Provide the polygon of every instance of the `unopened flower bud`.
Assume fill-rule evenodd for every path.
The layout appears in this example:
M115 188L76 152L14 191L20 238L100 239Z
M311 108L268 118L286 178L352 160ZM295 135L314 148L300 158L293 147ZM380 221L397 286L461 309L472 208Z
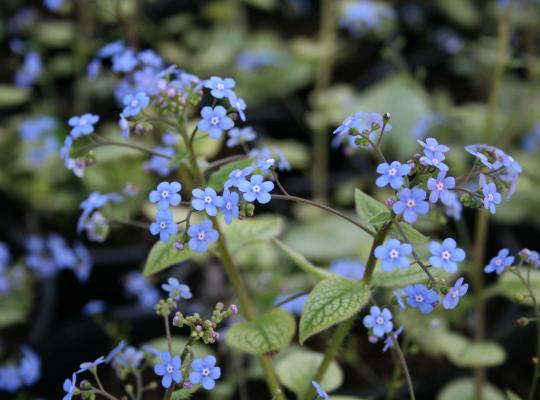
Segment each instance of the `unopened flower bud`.
M184 388L189 390L190 389L191 389L193 385L192 384L189 380L183 382L183 386Z
M238 312L238 308L235 304L231 304L229 308L229 309L233 315L236 315Z
M385 204L389 207L393 207L391 206L395 203L395 199L391 197L390 197L386 199Z
M184 250L184 246L185 247L183 242L179 240L175 242L174 246L176 250L180 251Z

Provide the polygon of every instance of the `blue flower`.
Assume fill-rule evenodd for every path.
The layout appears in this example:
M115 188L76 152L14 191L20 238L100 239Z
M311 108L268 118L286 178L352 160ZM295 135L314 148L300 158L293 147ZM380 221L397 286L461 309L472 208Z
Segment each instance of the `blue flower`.
M338 138L348 137L349 146L356 147L360 146L356 142L356 140L359 136L352 135L351 130L356 131L365 137L369 137L370 141L374 141L381 130L384 123L383 117L380 114L374 113L359 112L346 118L343 122L334 132ZM391 131L392 127L390 124L386 124L385 132Z
M140 92L134 95L129 94L123 98L123 103L125 107L121 114L127 117L135 116L140 113L142 109L146 108L148 106L150 99L144 92Z
M121 134L123 139L125 139L129 138L130 132L130 127L129 123L123 114L120 114L120 117L118 121L118 125L121 130Z
M439 144L437 140L434 138L427 138L425 142L418 140L417 141L424 149L433 153L445 153L449 151L450 149L448 146Z
M231 107L232 107L237 111L239 116L242 121L246 121L246 117L244 112L247 107L246 103L243 99L238 97L233 93L228 97Z
M168 211L158 211L155 222L150 225L150 231L152 235L159 235L162 242L168 242L171 236L171 235L175 235L178 231L178 226L174 221L172 212Z
M70 132L71 136L76 139L83 135L88 135L94 132L94 125L99 121L100 117L93 114L87 113L80 116L74 116L69 119L68 123L72 128Z
M226 143L227 147L233 147L240 144L252 141L256 138L256 134L252 127L247 127L241 128L234 128L227 132L229 138Z
M20 70L18 70L15 76L15 82L16 86L23 87L29 87L38 79L41 74L43 70L43 63L40 55L36 52L29 52L25 57L23 65Z
M125 348L126 344L124 340L121 340L105 358L105 363L108 364Z
M146 49L138 53L138 57L141 62L147 66L160 69L162 68L164 63L162 57L159 56L155 51L150 49Z
M499 251L497 256L492 258L489 263L484 269L484 272L488 273L495 272L499 275L505 270L505 268L512 265L514 261L514 256L508 256L509 252L508 248L504 248Z
M243 169L236 169L232 171L229 175L228 179L224 184L225 189L232 187L238 187L240 184L242 182L253 172L254 168L250 166Z
M459 301L460 297L464 296L468 290L468 284L463 284L464 279L462 277L457 280L452 288L448 292L443 300L443 307L446 309L454 309L457 305Z
M178 206L181 201L181 196L179 193L182 187L180 183L175 181L176 182L161 182L157 187L157 189L150 192L149 197L150 202L157 203L158 210L167 210L169 206Z
M180 300L181 298L186 299L192 299L192 294L188 285L182 284L175 278L172 277L168 279L167 283L162 284L162 289L169 293L169 297L175 300Z
M181 367L181 360L179 356L171 357L171 354L167 352L162 352L160 358L161 356L161 364L156 364L154 368L155 375L162 376L162 386L167 389L171 386L173 380L177 384L181 382L182 377L180 369Z
M317 399L319 398L323 400L329 400L329 396L328 395L317 382L313 380L312 382L311 382L316 391L318 396Z
M425 165L430 165L435 167L443 171L448 170L448 166L442 162L446 159L444 153L449 151L451 149L447 146L439 144L437 140L433 138L427 138L425 142L418 140L418 142L424 149L424 155L420 159L421 163Z
M243 199L248 202L252 202L256 200L261 204L265 204L271 201L271 196L269 192L274 189L274 183L270 181L263 181L263 176L256 174L251 177L250 181L245 180L238 185L239 190L243 193Z
M76 375L77 374L73 373L71 379L66 379L63 384L63 389L66 393L66 394L63 398L63 400L71 400L75 393L77 388L76 385Z
M234 125L234 123L231 118L226 115L226 109L219 105L214 108L207 106L203 107L201 114L203 119L198 122L198 129L202 132L208 132L210 137L214 139L218 139L222 136L222 131L231 129Z
M351 35L358 37L362 36L368 32L382 30L386 23L393 21L396 17L395 13L391 7L383 3L368 1L358 1L346 3L343 10L343 14L340 18L340 25L349 31Z
M216 367L216 359L213 355L209 355L203 358L194 360L191 366L192 370L189 376L189 381L193 384L198 384L202 383L202 387L207 390L212 390L215 386L215 381L221 377L221 371L220 367Z
M138 60L133 50L131 49L127 49L115 54L112 58L112 71L115 72L130 73L138 64Z
M90 371L97 368L99 365L105 362L105 358L103 355L94 361L90 362L85 362L80 364L80 368L77 372L77 373L81 373L86 371Z
M8 247L5 243L1 242L0 243L0 271L4 269L10 262L11 260L11 254Z
M123 41L122 40L118 40L109 43L100 48L100 49L96 55L100 58L110 58L117 54L121 52L125 49L125 45Z
M432 255L429 259L430 264L435 268L444 268L445 271L452 274L458 270L457 263L462 262L465 258L465 252L460 248L458 248L455 240L451 238L446 238L442 243L432 242L429 245L429 249Z
M389 349L393 347L394 342L392 339L391 335L394 335L394 337L397 341L398 336L401 334L404 329L401 325L397 330L392 333L389 333L384 341L383 352L385 352Z
M232 90L236 85L235 81L231 78L225 78L225 79L216 76L212 76L209 80L204 81L204 87L210 89L211 89L211 94L214 98L218 99L222 99L222 98L231 96L234 92Z
M0 367L0 390L4 390L14 394L22 385L21 379L18 368L11 365L8 365Z
M59 11L61 7L64 3L64 0L44 0L43 3L49 10L54 11Z
M330 267L330 271L338 274L346 278L357 280L359 280L363 278L365 270L364 264L358 260L350 259L342 259L333 261Z
M429 201L432 203L436 203L440 199L442 203L446 205L450 205L453 200L453 196L449 189L455 188L455 177L446 177L446 171L440 171L436 179L434 178L429 178L427 182L427 187L430 191Z
M382 174L376 181L376 185L379 187L384 187L390 185L394 189L399 189L403 184L404 179L402 178L410 173L411 167L407 164L402 164L397 161L395 161L390 164L386 163L382 163L377 166L377 173Z
M73 247L73 251L77 259L77 261L74 267L74 272L80 282L85 283L87 282L90 276L92 270L93 264L93 260L91 255L89 251L86 247L82 242L76 241Z
M97 58L93 58L88 64L86 69L87 75L89 81L94 81L98 76L101 70L101 60Z
M217 216L217 207L223 207L223 198L217 195L216 191L210 187L203 190L198 188L192 190L193 198L191 204L194 209L198 211L204 210L210 216Z
M66 164L69 158L71 149L73 144L73 139L71 136L67 136L64 141L63 147L60 150L60 155L65 164Z
M231 192L227 189L225 189L222 196L222 201L221 212L223 213L225 221L228 224L232 223L232 220L239 217L239 208L238 204L239 200L239 196L237 192Z
M146 165L147 170L156 172L159 175L163 177L169 175L172 171L169 166L170 162L170 159L163 157L159 155L153 155ZM167 147L162 147L158 146L151 149L155 152L163 155L169 157L173 157L175 154L174 149Z
M424 314L430 313L433 309L435 304L438 300L438 294L433 290L429 289L423 284L417 284L413 285L409 285L404 288L405 293L407 297L407 301L410 306L414 308L417 308Z
M377 306L372 306L370 309L370 314L365 316L363 319L363 323L366 328L373 330L373 334L378 337L383 337L385 333L391 332L393 328L392 318L392 314L388 308L383 308L382 310Z
M403 289L396 289L392 292L395 298L398 305L399 305L400 309L406 309L405 304L403 300L403 295L404 297L405 293Z
M482 187L482 191L484 198L483 204L485 208L490 210L491 214L495 214L496 210L496 205L501 204L502 200L501 194L497 192L496 184L492 183L487 183Z
M82 310L82 314L86 316L91 316L100 314L104 313L107 309L107 306L105 301L101 300L97 299L99 300L92 300L88 302L83 306Z
M22 381L25 385L30 386L36 383L39 379L41 375L41 361L37 354L28 347L24 345L21 349L23 356L20 363L19 370L19 374Z
M398 195L398 199L392 206L393 211L398 215L402 215L405 221L412 224L417 221L417 215L424 215L428 213L429 209L429 205L425 200L426 196L426 192L422 189L416 187L412 189L406 188L399 191Z
M308 294L304 294L298 296L284 304L279 307L293 315L300 316L303 312L305 304L308 298ZM299 292L294 293L290 293L279 295L274 302L274 304L278 304L290 298L299 294Z
M201 253L205 252L208 248L208 244L217 241L218 237L218 233L215 229L214 231L212 223L210 220L206 220L198 224L191 225L188 230L188 234L191 238L188 244L190 249L196 252Z
M57 124L55 119L51 117L47 116L41 116L39 117L27 119L22 122L19 127L19 135L22 140L26 142L38 141L42 138L43 134L52 132L57 128Z
M137 369L140 365L144 358L144 352L136 349L136 348L129 346L119 353L118 353L114 359L115 366L120 366L132 369Z
M381 268L386 272L390 272L397 268L402 269L409 267L410 261L408 255L411 254L413 249L411 244L405 243L402 244L399 240L394 239L390 239L385 245L381 245L376 248L374 253L377 260L382 260Z

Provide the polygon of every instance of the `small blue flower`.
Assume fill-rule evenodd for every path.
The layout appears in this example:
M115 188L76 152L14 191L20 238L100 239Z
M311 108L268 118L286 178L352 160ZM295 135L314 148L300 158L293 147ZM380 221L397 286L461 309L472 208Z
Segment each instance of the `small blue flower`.
M330 267L330 271L338 274L346 278L357 280L359 280L363 278L365 270L364 264L358 260L350 259L342 259L333 261Z
M202 119L198 123L198 129L202 132L208 132L210 137L214 139L218 139L222 136L222 131L231 129L234 125L234 123L231 118L226 115L226 109L219 105L214 108L207 106L203 107L201 113Z
M465 252L460 248L458 248L455 240L451 238L446 238L442 243L432 242L429 245L429 249L432 255L429 259L430 264L435 268L444 268L445 271L452 274L458 270L457 263L462 262L465 258Z
M181 196L179 193L182 188L181 183L174 181L176 182L161 182L157 187L157 189L150 192L149 197L150 202L157 203L157 208L162 211L166 210L171 206L178 206L181 201Z
M101 60L97 58L93 58L88 64L86 69L87 75L89 81L94 81L98 76L101 70Z
M212 390L215 386L215 381L221 377L221 371L220 367L216 367L216 359L213 355L209 355L201 359L195 359L191 366L192 370L189 376L189 381L193 384L198 384L202 383L202 387L207 390Z
M274 189L274 183L270 181L263 181L263 176L256 174L251 177L250 181L245 180L238 185L239 190L243 193L243 199L248 202L252 202L256 200L261 204L265 204L271 201L271 196L269 192Z
M192 191L193 198L191 203L193 208L198 211L204 210L209 216L217 216L217 208L223 206L223 198L217 195L216 191L210 187L203 190L198 188L197 188Z
M125 49L125 45L123 41L122 40L118 40L109 43L100 48L100 49L96 55L100 58L110 58L117 54L121 52Z
M254 168L250 166L243 169L236 169L232 171L229 175L228 179L224 184L225 189L232 187L238 187L245 179L246 178L253 173Z
M455 177L446 177L446 171L440 171L436 179L434 178L429 178L427 182L427 187L430 191L429 201L435 204L439 199L443 204L447 205L451 204L453 200L452 191L451 193L449 189L455 188Z
M484 272L488 273L495 272L500 276L505 269L505 268L512 265L514 261L514 257L509 255L509 249L505 248L499 251L497 256L492 258L489 263L484 269Z
M94 132L94 125L99 121L100 117L93 114L87 113L80 116L74 116L69 119L68 123L72 128L70 132L71 136L76 139L83 135L88 135Z
M413 249L411 244L405 243L402 244L399 240L394 239L390 239L385 245L381 245L376 248L374 253L376 258L382 261L381 267L385 272L390 272L397 268L402 269L409 267L410 261L408 255L411 254Z
M94 361L90 362L85 362L80 364L80 368L77 372L77 373L81 373L87 371L89 371L95 369L101 364L105 362L105 358L103 355Z
M0 242L0 271L2 270L10 263L11 259L11 254L8 247L4 242Z
M30 87L40 76L43 70L43 63L40 55L36 52L30 52L25 55L24 61L20 70L17 71L15 77L15 82L16 86L23 87Z
M319 398L322 400L329 400L329 396L328 395L317 382L313 380L312 382L311 382L317 393L317 399Z
M403 177L409 174L411 167L407 164L402 164L397 161L395 161L390 164L386 163L382 163L377 166L377 173L382 174L376 181L376 185L379 187L384 187L390 185L394 189L398 189L402 186L404 181Z
M70 136L66 136L63 146L60 150L60 154L61 158L64 161L65 165L69 158L71 149L73 144L73 138Z
M14 393L21 388L22 384L21 377L18 368L11 365L8 365L0 367L0 390L4 390L9 392Z
M378 337L383 337L385 333L391 332L393 328L392 318L392 314L388 308L383 308L382 310L377 306L372 306L370 309L370 314L365 316L363 319L363 323L366 328L373 330L373 334Z
M63 389L66 393L66 394L63 398L63 400L71 400L74 395L77 388L76 385L76 375L77 374L73 373L71 379L66 379L63 384Z
M144 168L148 169L147 170L156 172L159 175L163 177L169 175L172 171L169 165L170 163L170 159L163 157L159 155L153 155ZM158 146L151 149L155 152L161 154L165 156L172 157L175 155L174 149L167 147L162 147Z
M135 52L131 49L127 49L115 54L112 58L112 71L115 72L130 73L138 64L138 60L136 57Z
M448 170L448 166L442 162L446 159L444 153L449 151L451 149L447 146L439 144L437 140L433 138L427 138L425 142L418 140L418 142L424 149L424 155L419 159L425 165L430 165L435 167L443 171Z
M125 348L126 344L124 340L121 340L105 358L105 363L108 364Z
M246 110L247 106L245 102L242 98L237 97L236 94L232 93L234 94L228 96L229 101L231 106L232 107L237 111L239 116L242 121L246 121L246 117L244 111Z
M150 49L146 49L138 53L138 57L141 62L147 66L160 69L162 68L164 63L162 58L154 51Z
M188 244L190 249L196 252L201 253L205 252L208 248L208 244L217 241L218 237L218 233L215 229L214 231L212 223L210 220L206 220L198 224L191 225L188 230L188 234L191 238Z
M303 294L281 305L280 308L288 312L293 315L300 316L302 315L304 308L306 302L309 294ZM274 302L274 304L278 304L294 296L299 294L299 292L294 293L290 293L279 295Z
M482 192L484 196L484 200L483 202L484 208L489 209L492 215L496 213L496 205L501 204L502 200L501 194L497 192L496 184L492 183L486 183L482 188Z
M105 301L101 300L97 299L99 300L92 300L86 303L82 309L82 314L86 316L91 316L101 314L105 312L107 308Z
M191 299L192 297L191 289L186 285L180 283L176 278L170 277L167 282L168 283L162 284L162 289L169 293L169 297L175 300L180 300L181 298L186 299Z
M429 289L423 284L417 284L413 285L409 285L404 288L405 293L407 297L407 301L410 306L414 308L417 308L424 314L430 313L433 309L435 304L438 300L438 294L433 290Z
M178 225L174 221L172 212L168 211L158 211L155 222L150 225L150 231L152 235L159 235L162 242L168 242L171 236L176 234L178 231Z
M49 10L54 11L59 11L64 2L64 0L44 0L43 3Z
M181 382L182 377L180 369L181 367L181 360L179 356L171 357L171 354L167 352L162 352L160 358L161 356L161 364L156 364L154 368L155 375L162 376L162 386L167 389L171 386L173 380L177 384Z
M426 196L426 192L422 189L416 187L412 189L406 188L399 191L398 195L398 199L392 206L393 211L398 215L402 215L405 221L412 224L417 221L417 215L424 215L428 213L429 209L429 205L425 200Z
M129 346L115 356L114 361L115 366L120 366L132 369L137 369L141 364L144 358L144 352L137 349L131 346Z
M148 106L150 99L144 92L140 92L134 95L129 94L123 98L123 103L125 107L122 112L125 117L129 117L138 115L142 110Z
M450 149L448 146L439 144L437 140L434 138L427 138L425 142L418 140L417 141L424 149L433 153L445 153L449 151Z
M225 79L216 76L212 76L209 80L206 80L203 84L205 88L211 89L211 94L214 98L219 99L230 96L234 94L232 90L236 85L235 81L231 78L225 78Z
M41 361L37 354L28 347L24 345L21 349L23 356L20 363L19 370L19 374L22 381L25 385L30 386L36 383L39 379L41 375Z
M256 134L252 127L247 127L241 128L234 128L227 132L229 138L226 143L227 147L233 147L240 144L252 141L256 138Z
M222 196L222 200L223 204L221 207L221 212L223 213L226 224L231 224L233 219L239 217L239 208L238 204L239 200L239 196L237 192L231 192L227 189L225 189Z
M406 309L405 304L403 300L403 295L404 297L405 293L403 289L396 289L392 292L395 298L398 305L399 305L400 309Z
M443 300L443 307L446 309L454 309L457 305L461 296L462 297L467 293L469 284L463 284L464 278L462 277L457 280L452 288L448 292Z
M118 121L118 125L121 130L121 134L123 139L125 139L129 138L130 132L130 127L129 123L123 114L120 114L120 117Z
M401 334L404 329L403 326L400 326L397 330L392 333L389 333L384 341L383 352L385 352L389 349L393 347L394 341L393 341L391 336L389 335L394 335L394 337L397 341L398 336Z

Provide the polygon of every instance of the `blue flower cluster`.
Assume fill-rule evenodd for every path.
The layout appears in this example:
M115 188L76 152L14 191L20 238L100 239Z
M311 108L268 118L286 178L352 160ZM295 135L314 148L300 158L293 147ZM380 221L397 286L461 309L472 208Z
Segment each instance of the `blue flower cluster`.
M31 118L24 120L19 126L19 135L25 146L27 160L30 164L35 166L43 164L48 158L58 153L60 145L55 133L58 126L54 118L47 116L38 116L40 117Z
M127 296L136 298L141 308L150 309L159 301L160 294L158 289L154 287L146 277L137 271L129 272L124 279L124 290Z
M107 220L104 215L100 210L104 207L112 203L119 203L125 200L125 196L115 193L110 193L104 194L97 192L92 192L87 198L80 203L80 208L82 211L77 224L77 232L80 233L86 231L89 240L97 242L103 242L107 237L109 230L109 225Z
M0 391L6 391L10 393L14 393L22 388L34 385L41 378L41 361L38 355L31 349L27 346L23 346L21 349L22 356L17 363L10 363L0 366Z

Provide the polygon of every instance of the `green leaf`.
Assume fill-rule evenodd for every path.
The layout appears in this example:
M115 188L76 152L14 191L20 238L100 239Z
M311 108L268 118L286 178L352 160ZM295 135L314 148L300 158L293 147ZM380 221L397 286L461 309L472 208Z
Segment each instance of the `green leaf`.
M193 352L196 358L200 358L209 355L214 355L214 353L211 346L202 344L202 342L195 342L192 346ZM172 344L173 354L181 354L188 341L186 337L178 335L174 335L171 340ZM153 339L146 344L152 347L161 352L168 351L168 342L166 336L164 336Z
M154 274L180 262L184 261L190 258L193 254L187 245L181 250L176 249L175 244L177 241L182 240L183 233L178 235L172 236L167 243L160 241L156 242L152 248L147 258L143 273L146 276Z
M232 224L225 225L222 229L227 239L230 251L234 252L249 244L257 242L269 240L281 234L284 226L284 221L281 217L273 215L266 215L242 220L233 220Z
M253 159L249 158L232 162L221 166L218 170L211 174L207 185L217 190L223 189L224 184L227 180L231 172L236 169L243 169L249 166L253 163Z
M31 290L25 289L19 289L5 296L0 296L0 328L4 328L19 323L24 322L30 311L31 310L33 298Z
M226 342L230 346L251 354L260 355L268 353L280 351L290 343L295 331L295 320L290 314L279 308L274 308L258 318L255 321L238 323L228 330L226 334Z
M369 288L362 282L350 280L342 278L331 278L322 281L317 284L310 294L306 302L304 310L300 320L300 343L302 343L311 336L349 318L356 313L368 300L370 295Z
M311 384L311 381L324 357L321 353L300 349L294 349L278 361L275 367L277 375L280 381L285 387L293 392L300 398ZM343 373L339 365L333 360L320 382L319 382L325 391L331 391L336 389L343 383Z
M371 284L376 287L401 287L412 284L423 282L427 280L427 276L419 266L415 265L404 269L396 269L390 272L385 272L380 268L376 268L372 277ZM436 278L444 276L444 270L440 269L430 268L430 273Z
M438 395L436 400L476 400L474 379L470 378L459 378L446 385ZM483 396L484 400L505 400L505 397L498 388L488 382L484 386Z
M533 305L526 289L520 279L514 274L506 271L500 278L493 289L494 291L511 300L515 301L516 296L523 296L522 304L529 306ZM532 269L528 272L524 269L520 272L523 274L530 273L530 284L533 292L536 298L540 298L540 271Z
M76 27L73 21L63 20L59 20L49 21L43 20L35 25L36 33L36 39L46 46L49 47L55 47L57 48L67 46L72 42L76 36L75 31Z
M508 400L522 400L522 398L510 390L508 388L505 392L507 399Z
M479 11L471 0L438 0L437 3L442 12L446 14L451 19L458 24L469 28L473 27L479 23L481 19Z
M430 239L414 228L410 225L406 223L402 222L400 226L409 240L410 243L416 244L420 244L427 243ZM400 236L399 231L392 225L391 232L397 236Z
M506 354L503 348L495 342L478 342L472 341L465 337L455 333L444 330L440 330L433 335L432 339L443 354L445 354L454 365L465 368L480 367L487 367L496 366L502 364L506 358Z
M337 275L331 272L321 268L315 266L301 254L288 246L284 243L277 239L273 239L273 242L287 254L297 267L298 267L317 281L332 277L336 277Z
M390 212L386 211L381 213L380 213L371 218L370 218L368 222L373 226L376 226L381 225L386 222L391 220L392 219L392 215Z
M17 106L27 101L29 97L30 93L29 89L25 88L21 88L10 85L0 84L0 108Z
M381 214L388 213L388 208L382 203L370 196L365 193L359 189L355 189L355 197L356 211L359 216L363 222L370 223L370 220L374 219ZM375 227L374 223L371 225Z
M178 390L174 391L172 395L172 400L183 400L190 399L193 394L198 391L201 386L202 385L194 385L189 389L185 389L185 388Z

